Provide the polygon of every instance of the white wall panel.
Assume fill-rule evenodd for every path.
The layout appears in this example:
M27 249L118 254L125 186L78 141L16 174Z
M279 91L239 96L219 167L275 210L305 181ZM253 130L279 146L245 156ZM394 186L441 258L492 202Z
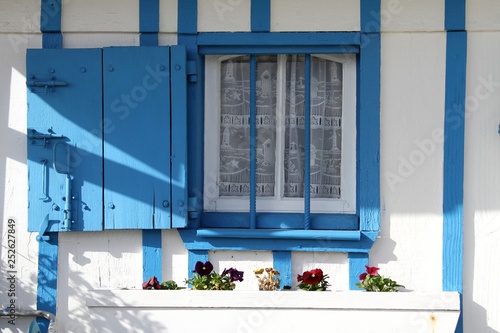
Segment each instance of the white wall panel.
M485 31L500 30L500 3L496 0L471 0L466 2L466 29L469 31Z
M159 18L159 28L160 32L177 32L177 24L178 0L159 0L160 7Z
M417 1L409 0L381 0L381 27L382 31L442 31L444 28L444 0L421 0Z
M320 0L308 1L296 0L292 1L288 0L271 0L271 31L360 31L360 6L359 1L345 0Z
M90 319L85 301L89 289L141 289L142 279L142 233L138 231L112 231L110 232L88 233L64 233L59 236L58 306L57 316L61 325L58 331L63 332L92 332Z
M500 331L500 288L497 282L500 271L500 180L499 172L500 158L500 135L497 130L500 123L500 54L500 32L476 32L468 34L468 47L465 150L464 255L464 280L466 284L464 288L465 311L464 322L465 332L479 331L475 328L487 325L488 329L480 332Z
M119 0L108 1L90 0L84 1L64 0L63 4L61 28L63 32L135 32L139 31L139 0Z
M381 92L381 205L382 223L380 237L376 242L370 257L371 264L380 266L385 273L390 275L410 289L435 291L441 289L441 267L442 229L442 186L444 94L445 80L445 33L413 33L409 34L395 33L382 35Z
M40 1L24 0L18 1L2 1L0 13L0 32L22 32L26 33L33 32L40 32Z
M231 32L238 31L250 31L250 0L198 0L198 31L227 31Z

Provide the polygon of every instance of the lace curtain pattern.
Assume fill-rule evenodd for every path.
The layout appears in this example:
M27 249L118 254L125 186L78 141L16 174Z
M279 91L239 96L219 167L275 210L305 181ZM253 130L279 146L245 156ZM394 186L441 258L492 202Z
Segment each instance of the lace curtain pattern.
M257 139L256 145L257 149L256 192L259 197L280 195L284 197L304 197L304 156L306 148L304 144L305 123L304 110L305 84L304 55L287 55L280 58L276 55L263 55L257 57L256 82L250 82L250 56L239 56L222 62L221 69L220 103L221 107L219 161L219 196L248 196L250 192L250 85L254 84L256 88ZM310 189L310 198L340 198L341 188L342 88L342 64L334 61L315 56L311 58L310 98L311 102ZM285 89L279 89L282 85L277 84L278 77L283 78ZM276 189L278 177L283 179L282 188ZM276 164L278 160L283 163L278 170ZM277 119L285 119L281 124L277 124ZM281 144L277 146L277 140L282 140ZM277 147L283 147L282 151L277 151Z

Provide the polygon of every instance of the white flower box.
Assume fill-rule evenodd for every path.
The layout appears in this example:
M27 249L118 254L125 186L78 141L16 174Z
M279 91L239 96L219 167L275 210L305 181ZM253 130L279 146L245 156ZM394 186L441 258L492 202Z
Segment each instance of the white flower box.
M359 291L333 292L281 291L239 291L149 290L91 290L88 295L87 303L96 332L108 333L121 332L158 332L181 333L193 332L242 333L257 332L261 333L326 332L353 333L365 332L396 333L424 332L435 333L454 333L460 312L460 294L453 292L423 293L418 292L374 293Z

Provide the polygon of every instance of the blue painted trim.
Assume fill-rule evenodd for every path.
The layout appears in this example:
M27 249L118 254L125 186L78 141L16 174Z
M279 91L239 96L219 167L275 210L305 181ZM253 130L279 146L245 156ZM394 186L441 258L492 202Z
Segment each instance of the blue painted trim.
M183 0L178 2L178 45L184 45L186 48L187 61L196 64L196 80L189 79L187 86L187 118L190 120L188 124L188 166L187 179L189 179L188 190L188 196L203 206L203 167L201 166L203 162L203 152L204 148L203 143L204 124L203 103L203 85L196 82L204 82L204 60L198 55L197 34L197 0ZM192 216L189 220L189 227L196 228L200 222L200 214L197 216Z
M269 32L271 25L271 0L251 0L251 32Z
M162 234L161 230L143 230L142 233L143 261L143 281L147 281L150 277L155 276L157 277L159 281L162 281Z
M462 295L463 289L463 210L464 152L465 111L466 89L467 35L465 31L447 32L446 73L445 104L444 142L443 209L443 291L457 291ZM459 333L463 332L463 324L461 315L455 332Z
M376 33L380 32L380 28L381 16L380 18L381 10L381 0L360 0L360 31L364 33Z
M366 231L380 231L380 163L379 159L380 141L380 34L363 34L364 43L362 46L358 64L358 76L357 125L357 162L362 161L357 168L357 209L360 219L360 229Z
M273 268L277 270L280 274L280 288L283 288L285 286L292 286L293 282L292 281L292 255L290 251L273 251Z
M58 32L58 33L47 32L49 33L43 33L42 36L42 47L45 49L57 49L62 48L63 44L63 38L62 33Z
M159 0L139 0L139 21L140 43L141 46L158 46L159 19Z
M444 216L443 237L444 242L443 263L443 291L462 291L463 217L464 142L465 114L466 70L467 32L447 32L447 39L445 108L444 143L443 207Z
M62 48L63 40L61 32L61 22L62 4L62 0L41 0L41 6L40 29L42 33L42 48Z
M310 214L311 229L328 230L359 230L358 216L354 214L314 214ZM257 212L256 228L261 229L303 229L303 213L269 213ZM202 214L202 226L207 228L224 226L230 228L248 228L249 213L225 212L206 212Z
M178 10L178 26L177 28L178 34L197 34L197 0L181 0L177 2Z
M159 33L159 0L139 0L139 31L142 33Z
M299 239L303 240L307 239L312 240L330 240L355 241L359 241L361 237L360 231L336 230L298 230L276 229L240 229L218 228L212 229L197 229L196 235L200 237L227 238L234 238L238 239L242 238L249 239L273 239L277 240L286 239Z
M367 253L373 244L377 236L378 232L362 232L360 241L346 241L331 239L302 239L298 242L297 239L281 239L278 241L272 238L262 238L258 239L252 238L239 238L201 237L197 236L197 230L193 229L177 229L185 245L188 250L203 250L207 251L216 250L247 251L289 251L312 252L356 252Z
M274 46L261 46L257 47L236 45L237 46L199 46L199 54L225 54L229 55L233 54L237 55L242 54L301 54L305 53L312 54L322 54L326 53L331 54L359 53L359 47L356 45L332 46L324 45L308 46L296 45Z
M309 54L305 54L304 72L305 86L304 109L304 145L305 149L304 154L304 229L307 230L311 229L310 220L310 164L311 128L310 130L311 122L311 109L310 105L311 101L310 95L311 81L310 83L311 67L311 58Z
M360 33L356 32L315 32L293 33L246 33L242 32L228 33L224 32L208 33L198 33L197 42L199 46L252 46L256 47L275 46L294 46L298 45L307 46L316 46L320 45L327 46L340 46L361 45Z
M188 253L188 278L192 278L193 276L195 265L197 261L200 261L204 263L209 260L208 251L204 250L189 250Z
M49 233L50 240L39 242L38 265L37 292L37 310L48 311L56 316L57 292L58 264L58 233ZM48 320L39 318L37 321L42 332L48 332Z
M172 217L171 228L181 228L187 226L188 212L188 191L187 186L188 180L187 176L188 170L187 160L188 152L188 127L186 111L187 107L187 75L186 48L182 45L178 46L171 46L171 66L170 70L171 76L171 150L172 154L171 159L171 201Z
M466 0L445 0L445 30L450 31L464 31L466 28Z
M257 161L257 141L256 108L256 70L257 72L256 56L252 55L250 58L250 208L250 216L249 225L250 229L255 229L256 225L256 183Z
M62 0L41 0L41 9L40 26L40 30L42 33L51 32L61 32L61 26Z
M368 253L354 253L350 252L352 253L348 253L349 277L349 290L357 290L361 289L354 285L359 282L359 275L366 271L365 265L368 265Z

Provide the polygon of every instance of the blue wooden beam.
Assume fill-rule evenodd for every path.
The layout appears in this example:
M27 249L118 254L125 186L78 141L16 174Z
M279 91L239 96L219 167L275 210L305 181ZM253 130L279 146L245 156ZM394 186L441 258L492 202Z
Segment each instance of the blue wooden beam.
M159 0L139 0L139 20L140 42L141 46L158 46L159 19Z
M280 288L287 286L291 287L293 283L292 270L292 256L290 251L273 251L273 268L277 270L280 274Z
M37 292L37 310L46 311L56 315L57 305L57 289L58 267L58 233L49 233L49 240L39 242L38 265ZM46 333L48 330L48 326L49 322L46 319L38 318L37 321L40 327L41 333Z
M269 32L271 24L271 0L251 0L251 32Z
M155 276L161 283L162 279L162 234L161 230L143 230L142 233L143 261L143 281L147 281L150 277Z
M444 23L446 31L465 31L466 26L466 22L465 18L466 14L466 0L445 0L445 23Z
M359 275L366 271L365 265L368 265L368 253L358 253L350 252L348 254L349 276L349 290L357 290L359 289L355 284L359 282Z
M41 6L40 29L42 33L42 44L43 48L62 48L63 38L62 39L61 26L62 0L41 0Z

